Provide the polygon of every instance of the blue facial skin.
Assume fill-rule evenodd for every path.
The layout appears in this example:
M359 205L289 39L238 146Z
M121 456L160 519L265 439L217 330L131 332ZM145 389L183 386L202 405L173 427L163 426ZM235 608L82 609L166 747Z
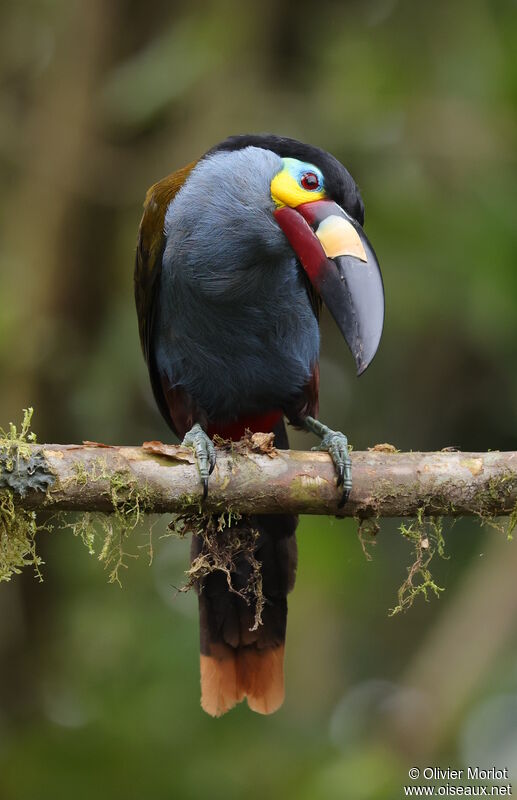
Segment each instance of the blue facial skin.
M303 271L273 215L275 208L270 189L271 180L283 167L282 159L270 151L254 146L240 150L216 153L200 161L168 208L165 220L166 241L154 332L154 345L158 370L172 387L181 386L213 420L231 420L246 415L287 407L298 397L310 379L319 355L319 328L307 291Z
M307 162L302 162L296 159L290 158L284 158L282 159L284 167L301 186L302 177L306 173L314 173L318 178L319 185L316 190L321 191L324 187L324 177L320 170L314 165Z

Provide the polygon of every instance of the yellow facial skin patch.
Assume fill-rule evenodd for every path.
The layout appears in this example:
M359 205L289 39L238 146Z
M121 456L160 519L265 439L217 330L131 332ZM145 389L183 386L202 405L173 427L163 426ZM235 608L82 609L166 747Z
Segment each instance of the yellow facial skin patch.
M351 223L343 217L335 215L331 215L323 220L317 228L316 235L320 242L327 257L331 259L340 256L353 256L367 263L367 256L362 242L357 232Z
M293 208L303 203L324 199L327 195L323 188L316 190L310 190L304 189L299 180L304 171L314 172L319 175L319 169L316 173L316 168L308 164L304 164L296 159L288 158L283 158L284 168L275 176L271 182L271 195L273 200L278 208L288 206Z

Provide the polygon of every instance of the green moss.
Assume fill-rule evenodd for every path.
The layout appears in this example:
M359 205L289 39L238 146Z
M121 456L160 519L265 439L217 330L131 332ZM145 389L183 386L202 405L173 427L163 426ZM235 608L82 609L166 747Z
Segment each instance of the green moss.
M506 535L508 541L513 541L513 533L517 525L517 503L515 507L511 513L508 518L506 529Z
M427 602L431 594L437 597L445 590L435 582L430 570L430 565L435 555L446 559L442 522L442 517L424 517L425 510L423 507L418 510L416 518L408 524L404 522L399 527L400 534L411 543L413 551L413 561L407 569L407 577L398 590L398 604L390 610L389 615L392 616L410 608L417 597L422 595Z
M30 430L33 416L33 408L23 409L23 416L21 425L19 431L14 423L10 422L7 431L0 427L0 447L4 453L9 455L13 459L9 463L10 469L14 468L14 462L20 459L29 459L31 454L31 445L35 443L37 438L35 433Z
M515 494L517 483L517 475L512 471L508 470L503 475L490 479L486 488L479 491L473 499L473 505L482 525L487 525L499 532L505 533L510 542L513 538L513 533L517 525L517 502L506 518L502 519L494 516L494 510L500 508L502 502L507 506L509 501Z
M380 529L379 518L374 517L360 519L356 518L358 523L357 534L365 557L367 561L372 561L372 556L371 550L376 544L376 537Z
M398 591L398 604L388 612L393 615L409 609L417 597L422 596L427 602L432 595L439 597L444 590L434 579L430 567L435 556L445 558L445 542L443 532L443 517L433 516L433 509L441 509L444 516L457 517L459 512L450 500L454 483L451 479L443 485L439 494L435 492L421 498L421 505L414 514L412 502L419 489L418 483L404 487L394 487L387 481L380 482L368 507L360 509L361 514L369 515L366 519L359 518L358 535L367 559L371 559L371 545L376 543L374 537L379 529L378 523L380 510L388 499L395 500L401 516L411 518L411 523L403 522L399 528L401 535L411 543L413 556L411 564L407 568L407 576ZM504 532L510 542L513 538L513 533L517 525L517 504L504 520L493 515L504 503L507 507L509 499L515 495L517 475L511 470L501 476L489 480L485 488L478 491L472 499L472 511L483 525L489 525L499 532Z
M78 461L73 464L74 480L79 486L87 485L89 478L88 473L82 461Z
M436 555L442 558L446 559L442 517L425 516L425 510L422 506L408 524L405 520L399 527L399 533L411 544L413 558L407 569L407 577L399 588L397 593L398 601L397 605L388 611L390 616L409 609L418 596L423 596L427 602L432 593L437 597L445 590L435 582L430 570L431 562ZM372 548L376 543L376 537L380 529L380 522L379 517L358 518L358 537L364 554L367 560L372 560Z
M90 555L97 557L107 571L109 582L121 585L121 570L126 569L130 559L137 558L139 554L128 552L127 541L136 528L142 531L147 528L148 538L145 546L150 564L153 558L152 525L148 517L152 509L153 499L149 486L139 487L129 470L119 470L109 475L105 459L97 459L89 471L81 464L77 467L75 479L82 485L92 481L109 479L109 496L113 510L111 514L91 513L82 514L77 521L71 522L62 516L63 527L69 528L85 545Z
M14 574L19 574L24 567L32 566L39 581L43 580L40 568L43 562L36 551L35 536L39 529L35 513L16 508L12 491L5 489L0 491L0 581L9 581Z
M67 521L66 518L61 518L62 526L70 529L75 537L79 537L92 557L96 552L96 516L87 512L80 515L77 521L73 522Z

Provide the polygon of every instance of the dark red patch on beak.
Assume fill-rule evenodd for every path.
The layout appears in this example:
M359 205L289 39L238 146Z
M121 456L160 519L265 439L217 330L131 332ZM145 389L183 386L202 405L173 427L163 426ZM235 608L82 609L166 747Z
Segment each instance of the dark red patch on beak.
M343 215L345 214L340 207L333 201L325 200L314 201L301 204L296 207L296 211L303 216L303 217L311 227L315 230L322 221L327 217L338 212Z
M323 271L326 269L327 257L320 243L309 224L300 213L289 207L285 206L275 210L274 215L277 221L287 238L313 285L317 288Z

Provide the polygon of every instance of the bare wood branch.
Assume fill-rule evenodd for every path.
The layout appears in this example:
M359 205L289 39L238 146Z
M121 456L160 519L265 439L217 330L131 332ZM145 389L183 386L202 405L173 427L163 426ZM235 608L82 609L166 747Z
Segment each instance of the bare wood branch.
M399 453L376 450L352 453L353 489L350 500L344 509L338 510L339 493L331 460L327 453L292 451L257 452L237 446L233 453L219 448L217 466L210 480L208 498L202 509L210 513L230 509L242 513L295 513L371 517L411 516L420 511L428 515L510 515L517 506L517 452L466 453L462 452ZM53 482L46 493L29 489L19 503L26 509L53 509L108 512L113 510L112 493L115 480L120 492L129 491L145 493L147 512L176 512L199 509L202 492L192 451L179 446L167 446L168 455L157 455L142 447L110 447L95 445L49 445L31 445L32 455L39 456Z

